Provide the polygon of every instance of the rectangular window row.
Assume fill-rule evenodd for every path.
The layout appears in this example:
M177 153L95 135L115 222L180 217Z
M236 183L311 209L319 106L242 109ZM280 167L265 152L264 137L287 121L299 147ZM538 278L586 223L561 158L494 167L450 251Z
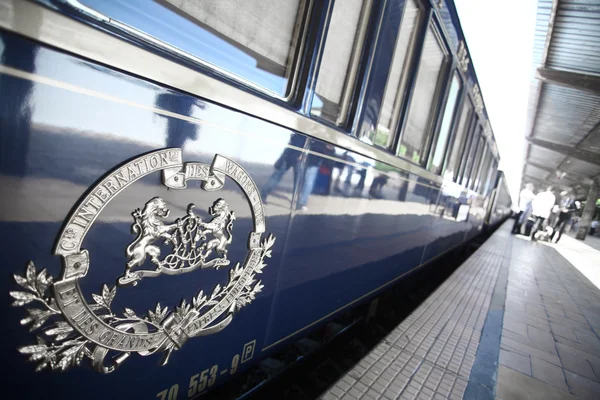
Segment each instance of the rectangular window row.
M315 80L307 80L311 117L349 133L350 127L371 105L356 106L369 79L386 81L383 91L375 109L376 116L367 132L353 132L372 144L476 191L482 192L488 186L495 159L488 147L476 109L480 106L480 96L470 97L460 71L465 72L464 50L460 60L454 60L442 28L429 3L422 0L406 0L402 3L367 0L338 0L327 2L296 0L195 1L191 0L81 0L82 4L91 8L159 43L230 78L235 79L282 101L294 102L294 92L304 97L305 91L297 89L302 73L314 76ZM371 77L365 65L371 62L384 15L399 13L390 32L394 32L393 47L379 50L393 52L383 74ZM303 54L315 54L311 73L300 71L307 66L302 63ZM315 44L317 52L304 51L310 31L320 33L309 42Z
M373 144L414 162L437 174L444 172L444 177L455 181L473 190L483 193L488 185L494 158L483 135L483 121L480 121L474 105L479 99L471 100L458 69L467 64L463 60L453 63L450 51L434 18L419 0L405 0L400 23L377 122L374 129L366 133Z

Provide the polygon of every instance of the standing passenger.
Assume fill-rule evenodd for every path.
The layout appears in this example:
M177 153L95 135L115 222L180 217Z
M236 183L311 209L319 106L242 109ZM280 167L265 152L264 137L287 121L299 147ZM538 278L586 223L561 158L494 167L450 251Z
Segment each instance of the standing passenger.
M538 193L535 197L532 202L532 214L535 218L535 223L531 230L530 236L531 240L535 240L535 234L541 227L543 223L550 215L551 211L554 206L556 200L555 196L552 192L552 187L550 186L543 192Z
M533 184L527 183L524 189L520 192L519 199L519 212L515 219L515 221L511 233L515 234L519 232L519 230L521 223L523 214L526 212L529 205L533 200L535 196L533 192ZM525 218L525 223L527 220Z
M560 239L564 231L570 220L573 213L577 211L577 206L575 201L571 198L567 198L561 201L561 206L556 220L553 225L554 233L553 231L552 242L557 243Z
M529 203L526 208L526 209L520 217L519 220L520 230L520 234L522 235L526 235L527 233L527 224L529 217L532 213L532 203Z

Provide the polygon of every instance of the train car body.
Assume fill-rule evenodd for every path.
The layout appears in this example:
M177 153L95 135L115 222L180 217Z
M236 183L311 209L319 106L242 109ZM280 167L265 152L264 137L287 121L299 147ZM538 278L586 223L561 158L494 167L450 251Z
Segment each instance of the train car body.
M496 226L510 216L512 212L511 205L512 207L512 202L504 174L502 171L498 171L494 188L490 196L489 207L486 216L486 225L491 228Z
M194 1L0 1L0 201L0 230L4 272L0 287L15 307L1 306L5 332L1 353L10 372L6 390L23 398L194 398L219 385L350 308L366 302L415 269L457 247L479 233L486 222L495 225L502 216L487 217L499 157L453 3L449 2L295 1L295 12L277 9L279 2L248 1L239 11L215 1L205 10ZM351 29L354 38L349 47L326 41L336 29ZM348 61L338 90L333 69L330 58ZM271 32L256 31L263 17L275 25ZM410 41L402 35L411 15L415 16ZM288 29L287 40L275 34ZM404 41L407 61L400 60ZM355 29L342 24L355 19ZM240 12L252 16L237 21Z

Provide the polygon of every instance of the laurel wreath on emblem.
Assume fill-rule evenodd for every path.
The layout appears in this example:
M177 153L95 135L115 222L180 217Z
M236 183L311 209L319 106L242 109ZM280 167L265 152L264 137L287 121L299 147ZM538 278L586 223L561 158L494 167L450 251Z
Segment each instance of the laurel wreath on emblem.
M59 281L49 275L46 269L38 270L32 261L28 262L24 276L14 275L15 282L24 290L10 292L14 306L27 306L27 315L20 324L30 325L30 331L38 331L37 344L23 346L17 350L29 356L29 360L38 363L36 372L48 368L62 371L80 364L85 357L91 359L94 368L103 373L111 373L134 352L144 356L156 353L164 353L162 365L167 363L172 352L179 349L189 338L221 332L231 321L234 313L253 301L264 286L256 277L266 265L263 259L271 257L275 237L271 235L261 241L260 237L265 228L261 200L256 186L242 167L227 158L217 155L210 166L197 163L181 163L181 149L167 149L141 156L113 172L92 190L103 201L95 204L95 215L85 219L85 207L78 207L63 229L55 253L63 257L63 270ZM93 303L88 305L79 288L77 280L86 274L89 263L88 252L79 248L85 234L101 210L120 191L108 189L115 186L119 178L129 184L147 174L159 170L163 171L163 184L174 189L184 189L188 180L203 180L205 190L220 190L227 175L242 188L252 208L255 230L249 234L249 252L243 264L239 262L230 270L227 283L216 285L209 294L201 290L189 301L184 298L172 310L158 303L142 317L126 307L120 316L110 307L117 294L117 288L138 284L143 278L188 273L198 269L229 267L226 248L232 241L232 227L236 217L225 200L217 199L209 209L211 221L204 221L194 213L195 204L188 204L187 215L170 224L161 221L169 216L169 211L163 199L156 197L148 201L142 210L136 209L133 213L132 233L137 235L125 252L128 258L124 273L113 288L103 283L100 294L92 294ZM172 250L163 258L156 242L162 239ZM155 270L140 269L148 258ZM107 366L104 360L111 350L115 355ZM79 204L90 204L90 195ZM128 169L135 164L139 170ZM124 171L130 172L125 180Z

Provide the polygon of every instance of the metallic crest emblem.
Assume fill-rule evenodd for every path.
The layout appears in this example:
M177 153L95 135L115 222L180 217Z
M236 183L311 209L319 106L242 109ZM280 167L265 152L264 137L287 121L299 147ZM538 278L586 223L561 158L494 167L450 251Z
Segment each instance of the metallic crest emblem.
M43 269L39 271L30 260L24 276L13 276L23 290L9 292L16 306L26 306L28 316L21 320L22 325L31 324L31 331L38 330L37 344L20 347L19 352L30 355L30 360L38 363L37 369L65 370L79 365L84 358L89 358L94 368L101 373L111 373L133 353L145 356L163 352L162 366L167 363L172 352L181 348L188 339L220 332L230 324L236 311L252 302L264 286L255 278L265 266L264 259L270 257L275 239L272 234L261 240L265 227L263 204L257 187L247 172L236 162L216 154L211 165L194 162L182 163L181 149L170 148L143 155L112 171L79 202L59 235L54 253L63 259L62 274L57 281ZM87 304L78 282L86 275L90 267L89 252L81 247L86 234L104 207L124 189L144 176L161 171L163 185L173 189L185 189L189 180L200 180L205 191L220 191L227 177L239 185L250 205L254 229L248 236L248 252L243 262L230 268L228 281L217 285L208 293L201 290L190 299L184 299L172 309L159 303L143 317L126 307L121 317L110 308L118 287L136 285L144 278L189 273L198 269L231 267L226 248L233 241L232 232L235 214L225 199L217 198L209 209L210 220L204 221L194 213L195 203L188 204L186 215L168 223L169 207L161 197L154 197L133 212L132 233L136 236L126 249L125 268L114 287L103 285L100 294L92 294L94 304ZM157 243L162 240L171 249L163 255ZM141 269L149 263L155 269ZM104 362L110 353L110 361Z

